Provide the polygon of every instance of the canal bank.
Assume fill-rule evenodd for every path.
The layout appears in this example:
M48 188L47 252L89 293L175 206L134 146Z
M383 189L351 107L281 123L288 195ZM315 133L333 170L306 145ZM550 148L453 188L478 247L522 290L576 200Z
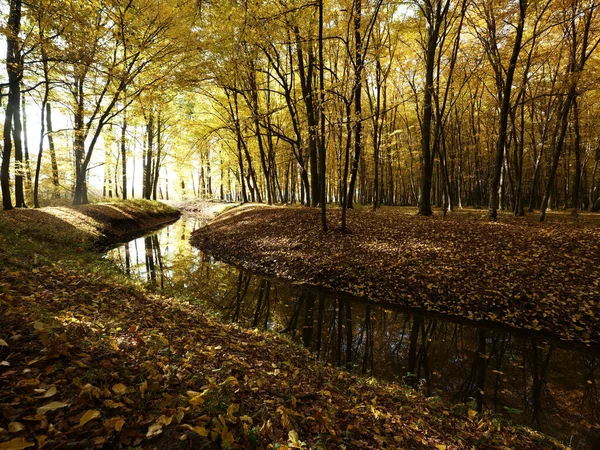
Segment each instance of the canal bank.
M223 322L280 334L308 349L320 360L362 376L413 387L428 397L439 397L449 404L462 403L467 407L493 414L498 418L534 428L570 443L575 448L586 448L585 442L594 431L597 420L596 412L600 401L596 381L600 375L600 360L597 347L591 347L487 322L476 322L387 304L377 303L347 295L266 276L221 261L189 245L190 235L208 222L197 217L184 215L180 220L150 235L119 246L108 253L107 257L133 278L145 282L154 289L201 305L203 310Z
M563 448L560 444L532 430L503 424L468 405L453 405L402 386L357 376L323 363L285 336L222 323L207 315L204 307L144 289L137 280L130 280L109 267L112 263L91 252L93 238L66 217L34 222L0 215L1 241L0 260L0 395L1 401L0 448L13 448L70 446L80 448L132 446L143 448L265 448L274 444L290 448L465 448Z

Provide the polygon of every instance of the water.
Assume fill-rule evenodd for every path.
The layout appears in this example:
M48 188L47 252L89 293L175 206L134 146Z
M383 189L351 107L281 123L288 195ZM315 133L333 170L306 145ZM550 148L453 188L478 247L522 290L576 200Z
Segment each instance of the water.
M313 351L321 359L357 372L381 379L402 382L422 390L429 396L438 396L452 402L467 402L474 408L488 410L521 424L527 425L558 438L575 449L589 448L589 437L600 432L600 399L597 380L600 375L600 351L549 341L502 329L418 313L409 310L379 305L316 289L298 286L288 282L266 278L218 261L189 245L190 233L205 223L200 218L184 217L148 236L133 240L108 252L107 256L129 274L165 292L199 302L222 320L253 328L265 329L287 334Z

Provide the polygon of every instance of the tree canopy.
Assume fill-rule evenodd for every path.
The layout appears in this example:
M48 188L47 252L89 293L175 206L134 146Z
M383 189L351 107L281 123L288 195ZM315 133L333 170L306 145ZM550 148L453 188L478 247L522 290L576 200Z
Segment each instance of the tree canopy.
M324 207L329 202L352 208L354 201L374 206L417 204L421 215L430 215L435 205L445 213L466 205L486 208L492 220L500 208L519 214L539 208L542 221L547 208L600 209L598 173L598 85L599 3L595 0L414 0L402 3L373 0L229 2L118 0L70 2L10 0L1 12L6 53L2 100L4 117L1 182L4 209L64 201L81 204L98 197L215 197L223 200L305 204Z

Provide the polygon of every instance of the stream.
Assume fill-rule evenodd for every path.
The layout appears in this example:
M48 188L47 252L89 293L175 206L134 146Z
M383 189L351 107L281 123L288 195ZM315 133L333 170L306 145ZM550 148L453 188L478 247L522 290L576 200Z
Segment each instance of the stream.
M180 220L144 237L122 244L105 255L130 276L147 283L169 295L175 295L200 304L222 321L238 323L242 326L284 333L311 350L319 359L364 375L407 384L431 396L438 396L447 401L468 403L471 408L489 410L516 423L526 425L559 439L574 449L590 448L591 436L600 433L600 401L598 378L600 374L600 351L530 336L502 328L419 313L406 309L377 304L276 279L270 279L219 261L191 246L189 240L191 232L204 224L205 220L192 216L183 216Z

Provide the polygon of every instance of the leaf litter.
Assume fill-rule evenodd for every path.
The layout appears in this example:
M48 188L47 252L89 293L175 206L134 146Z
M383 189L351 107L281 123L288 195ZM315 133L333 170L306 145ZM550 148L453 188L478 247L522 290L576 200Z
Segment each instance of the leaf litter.
M400 385L359 377L317 361L313 355L282 336L220 323L205 315L200 306L143 291L133 283L112 275L90 271L88 266L70 266L57 261L37 265L34 277L29 264L4 258L5 264L0 267L0 337L9 345L0 347L0 359L8 361L11 366L0 366L0 450L26 448L56 448L66 446L77 448L128 447L168 449L185 448L343 448L370 449L392 448L501 449L548 449L565 448L559 443L529 429L502 424L487 414L472 414L465 405L449 405Z
M591 345L600 343L600 216L584 213L577 215L551 214L546 223L540 224L535 217L517 218L502 214L498 222L485 221L485 211L472 210L447 216L419 217L413 208L386 208L376 211L357 209L348 211L349 234L340 232L340 209L329 209L328 216L330 231L322 233L318 210L298 207L247 208L235 214L227 214L193 233L192 244L219 259L260 273L318 286L364 298L479 321L487 321Z

